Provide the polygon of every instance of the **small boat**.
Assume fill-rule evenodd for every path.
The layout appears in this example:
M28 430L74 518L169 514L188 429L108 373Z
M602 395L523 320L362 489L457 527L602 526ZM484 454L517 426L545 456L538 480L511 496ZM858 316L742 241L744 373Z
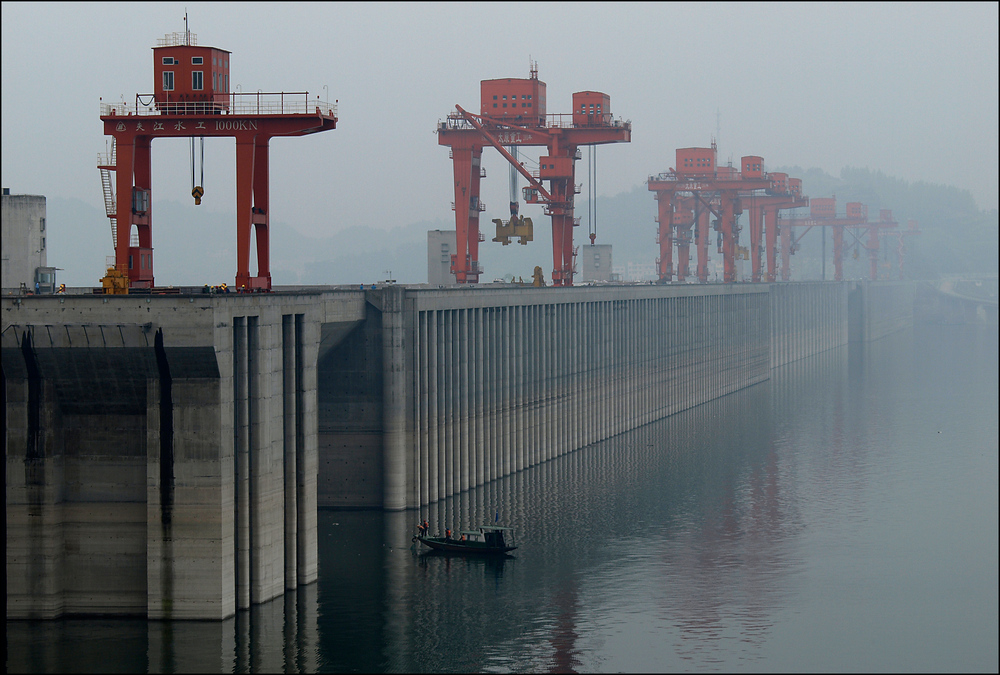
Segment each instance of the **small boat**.
M498 526L481 526L476 529L461 531L459 539L437 536L430 536L418 534L413 537L412 541L418 541L435 550L448 552L487 555L500 555L516 549L513 528Z

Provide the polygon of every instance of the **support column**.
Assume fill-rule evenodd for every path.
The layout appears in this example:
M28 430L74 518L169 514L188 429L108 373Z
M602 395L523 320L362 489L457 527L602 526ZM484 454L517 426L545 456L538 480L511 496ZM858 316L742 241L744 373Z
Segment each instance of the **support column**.
M791 241L792 229L790 223L786 222L780 225L781 257L781 281L790 281L790 269Z
M403 309L404 288L390 285L383 290L382 301L383 385L383 405L384 427L383 451L384 481L384 510L402 510L406 508L406 463L406 388L408 381L405 371Z
M129 259L129 253L132 225L134 220L132 210L132 197L134 185L134 177L135 139L134 135L115 135L116 175L115 174L116 187L117 211L116 216L117 238L115 249L116 269L121 272L128 274L130 270Z
M658 221L659 265L658 272L660 281L667 282L672 281L673 275L672 255L673 243L673 217L674 205L673 200L674 192L661 191L656 193L658 205Z
M297 406L299 385L297 376L299 368L296 358L299 352L294 315L283 315L282 320L282 390L283 410L284 532L284 577L286 590L294 590L297 586L297 549L298 529L297 486L298 424L299 418Z
M238 290L250 289L249 261L250 257L250 231L252 226L253 200L254 161L256 157L255 137L243 135L236 138L236 159L237 265L237 272L234 287Z
M254 227L256 243L258 272L256 276L251 276L248 288L271 290L271 278L269 270L269 164L268 137L258 135L255 140L254 149L253 178L253 188L251 221Z
M233 317L234 340L233 351L234 409L236 508L236 609L248 609L250 605L250 531L249 476L249 405L248 390L247 333L246 317Z
M776 281L776 257L777 235L777 208L773 207L766 207L764 211L764 221L766 242L765 246L766 250L766 257L767 273L766 279L768 283Z
M455 184L454 195L454 204L456 228L456 246L457 250L453 261L452 270L455 274L457 283L463 284L468 281L468 257L469 252L470 206L472 198L472 180L473 148L452 147L452 152L454 180Z
M762 226L763 216L760 208L753 203L753 197L750 197L751 207L749 211L750 243L750 250L752 278L752 282L756 283L761 281L761 253L760 249L762 236Z

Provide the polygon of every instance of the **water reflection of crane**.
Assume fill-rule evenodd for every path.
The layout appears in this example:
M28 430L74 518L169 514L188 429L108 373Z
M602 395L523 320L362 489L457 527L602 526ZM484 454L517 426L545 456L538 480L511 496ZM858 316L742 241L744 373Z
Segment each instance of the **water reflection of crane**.
M578 658L579 653L577 643L579 636L577 632L577 598L578 588L576 582L571 578L556 592L553 598L554 605L557 609L557 619L550 638L550 643L553 648L553 665L549 672L554 673L576 673L581 664Z

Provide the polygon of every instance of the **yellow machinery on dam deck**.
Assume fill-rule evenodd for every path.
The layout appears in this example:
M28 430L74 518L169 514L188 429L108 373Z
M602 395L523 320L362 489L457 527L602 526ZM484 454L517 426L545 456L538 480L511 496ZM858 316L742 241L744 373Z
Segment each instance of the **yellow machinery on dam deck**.
M876 339L912 323L914 286L897 282L634 285L562 288L495 285L431 288L427 286L321 287L266 294L74 295L3 297L2 351L5 428L8 618L50 618L68 614L125 614L157 619L220 619L317 579L316 511L318 507L405 509L420 507L769 378L771 368L852 342Z

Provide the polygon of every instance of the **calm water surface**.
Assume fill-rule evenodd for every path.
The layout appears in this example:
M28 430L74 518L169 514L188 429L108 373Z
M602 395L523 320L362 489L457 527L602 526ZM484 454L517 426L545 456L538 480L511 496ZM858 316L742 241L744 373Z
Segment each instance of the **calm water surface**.
M685 670L804 671L992 671L998 670L998 345L996 329L921 326L854 350L840 349L775 370L770 381L415 512L396 514L324 511L319 514L320 582L224 622L150 622L122 618L7 623L7 670L14 672L283 672L627 672ZM499 514L501 523L516 527L518 550L506 560L479 560L425 555L409 542L417 520L428 517L432 531L492 522Z

